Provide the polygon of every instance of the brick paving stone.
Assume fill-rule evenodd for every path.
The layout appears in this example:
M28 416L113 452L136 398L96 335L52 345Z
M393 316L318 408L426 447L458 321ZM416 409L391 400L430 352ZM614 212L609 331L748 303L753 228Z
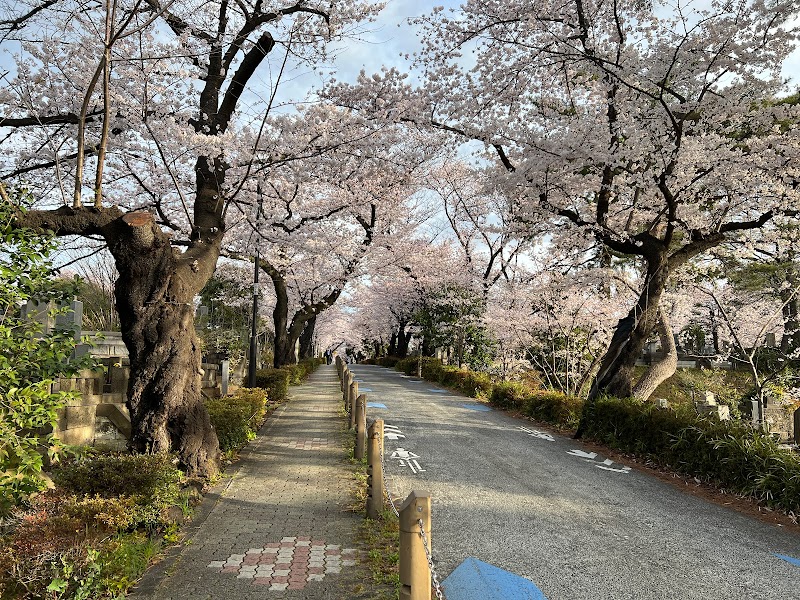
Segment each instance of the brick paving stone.
M239 468L223 490L206 496L203 508L208 507L191 538L172 558L151 570L128 598L134 600L231 600L268 599L339 600L367 597L360 591L354 594L355 584L363 588L371 583L366 570L357 564L357 550L352 548L362 518L344 509L350 502L351 469L343 445L342 417L338 413L342 398L334 366L323 366L311 375L307 383L290 389L291 400L275 412L258 436L243 453ZM352 576L346 577L344 569L355 569Z

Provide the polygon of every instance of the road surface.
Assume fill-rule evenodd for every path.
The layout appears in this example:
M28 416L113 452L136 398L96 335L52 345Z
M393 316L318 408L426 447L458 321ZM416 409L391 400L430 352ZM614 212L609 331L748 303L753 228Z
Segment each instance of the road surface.
M433 556L442 579L469 556L532 580L549 600L655 599L686 600L782 600L800 597L800 567L777 555L800 560L800 535L696 498L643 472L613 462L569 438L538 430L536 426L422 380L380 367L354 364L351 368L370 404L368 415L386 422L385 457L389 487L395 497L405 498L412 489L429 491L432 496Z

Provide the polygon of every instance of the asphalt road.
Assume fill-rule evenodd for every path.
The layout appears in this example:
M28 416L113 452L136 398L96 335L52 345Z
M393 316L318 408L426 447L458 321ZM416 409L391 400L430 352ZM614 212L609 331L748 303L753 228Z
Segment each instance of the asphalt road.
M800 598L800 567L775 556L779 554L800 559L800 535L696 498L647 474L592 454L580 442L536 429L530 422L519 420L424 381L376 366L350 366L369 402L385 404L386 408L368 407L368 417L381 418L399 432L385 438L385 458L389 486L394 496L404 498L413 488L431 492L434 559L442 579L470 555L534 581L549 600L656 599L706 600L757 599L782 600Z

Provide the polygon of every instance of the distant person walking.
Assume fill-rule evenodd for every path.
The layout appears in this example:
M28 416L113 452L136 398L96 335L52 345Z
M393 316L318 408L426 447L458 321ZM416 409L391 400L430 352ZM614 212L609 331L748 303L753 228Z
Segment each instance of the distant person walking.
M327 349L324 354L326 360L326 364L329 365L332 363L333 359L333 353L331 349Z

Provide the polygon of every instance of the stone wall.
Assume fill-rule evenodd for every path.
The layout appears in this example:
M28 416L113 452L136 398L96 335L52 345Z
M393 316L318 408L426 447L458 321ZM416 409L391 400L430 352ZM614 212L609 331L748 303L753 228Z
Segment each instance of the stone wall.
M53 387L55 391L80 391L80 397L71 401L60 410L55 433L65 443L76 445L95 445L120 449L124 448L130 433L130 417L125 403L129 368L116 363L94 371L82 371L79 377L59 380Z

